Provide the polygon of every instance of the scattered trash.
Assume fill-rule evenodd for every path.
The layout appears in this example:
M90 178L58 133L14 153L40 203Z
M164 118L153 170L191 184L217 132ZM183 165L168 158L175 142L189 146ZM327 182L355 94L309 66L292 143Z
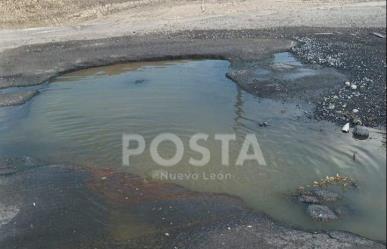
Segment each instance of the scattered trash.
M358 113L360 111L357 109L353 109L353 113Z
M386 38L386 36L378 32L372 32L371 34L377 37L382 38Z
M259 127L268 127L269 126L268 122L264 121L266 122L259 123Z
M354 125L363 125L362 121L360 119L355 117L352 122Z
M331 110L335 109L335 105L331 103L330 103L328 107L329 110Z
M353 84L352 83L351 88L352 90L356 90L357 89L357 85Z
M342 132L347 133L349 133L350 129L350 123L348 123L344 125L342 129Z
M319 188L331 186L333 185L345 187L352 187L357 188L357 186L355 182L352 178L345 176L341 176L338 174L335 176L327 176L324 178L313 182L313 188L319 187ZM302 186L298 188L298 191L302 193L305 193L306 191L304 186ZM306 187L310 187L309 185Z

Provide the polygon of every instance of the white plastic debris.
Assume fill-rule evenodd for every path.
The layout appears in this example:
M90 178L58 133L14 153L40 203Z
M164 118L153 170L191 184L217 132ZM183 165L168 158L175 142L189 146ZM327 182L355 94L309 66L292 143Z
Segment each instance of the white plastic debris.
M328 107L329 110L331 110L335 109L335 105L331 103L330 103Z
M353 113L358 113L360 111L357 109L353 109Z
M342 131L342 132L347 133L349 133L350 129L350 123L347 123L343 126Z
M379 38L386 38L386 36L378 32L372 32L373 35Z
M352 83L351 88L352 90L356 90L357 89L357 85L353 84Z
M348 81L346 81L345 84L347 87L350 87L351 85L352 84Z

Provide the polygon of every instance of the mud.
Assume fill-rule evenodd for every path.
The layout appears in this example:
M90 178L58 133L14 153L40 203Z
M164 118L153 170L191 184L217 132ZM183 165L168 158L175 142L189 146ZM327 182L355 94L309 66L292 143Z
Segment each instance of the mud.
M28 92L14 93L8 93L0 94L0 107L11 106L20 105L25 103L39 93L37 92L39 91L26 91Z
M62 165L47 165L0 178L1 187L0 192L2 206L15 207L20 211L5 224L0 225L0 247L5 249L16 248L80 248L206 248L210 249L214 248L277 248L285 246L289 248L385 248L385 245L370 241L348 233L336 232L308 232L295 229L279 224L263 214L257 213L247 209L239 199L224 195L192 192L176 185L154 182L135 176L106 169L85 168L81 169Z

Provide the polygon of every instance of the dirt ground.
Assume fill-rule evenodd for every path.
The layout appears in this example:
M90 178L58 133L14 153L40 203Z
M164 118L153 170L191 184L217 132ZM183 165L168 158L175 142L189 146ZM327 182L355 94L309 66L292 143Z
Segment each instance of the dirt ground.
M19 28L45 26L75 25L88 20L101 20L105 21L109 19L115 23L124 22L131 25L140 23L144 21L149 22L156 28L178 24L182 25L194 22L206 26L210 25L214 27L222 23L230 27L241 26L273 26L284 25L288 26L303 25L315 25L319 23L323 26L330 26L334 23L339 26L348 25L376 25L385 11L385 2L378 0L348 0L332 1L310 0L280 0L276 1L268 0L145 0L84 0L80 1L74 0L1 0L0 5L0 28ZM224 20L223 16L229 16L228 20Z
M75 21L79 21L107 15L117 11L133 7L140 4L144 4L151 1L125 0L84 0L80 1L68 0L20 0L16 1L12 0L2 0L0 3L0 20L2 26L14 26L18 27L25 26L48 25L56 25Z

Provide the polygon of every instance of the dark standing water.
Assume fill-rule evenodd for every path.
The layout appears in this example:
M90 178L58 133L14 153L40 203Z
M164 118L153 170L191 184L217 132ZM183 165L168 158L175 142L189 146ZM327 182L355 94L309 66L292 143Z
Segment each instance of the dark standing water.
M300 103L281 103L273 100L258 98L243 91L224 76L230 64L226 61L206 60L153 63L125 64L86 70L62 76L45 88L40 95L24 106L0 109L0 155L27 155L59 162L65 162L103 167L113 167L148 177L157 177L165 168L158 167L152 162L148 153L133 159L131 168L121 167L121 141L123 133L141 133L148 142L161 132L172 132L185 139L195 133L237 133L239 144L246 133L256 133L268 166L249 163L241 167L220 167L219 145L209 141L208 146L214 155L209 166L196 169L182 163L175 167L167 168L168 172L187 172L230 173L233 178L226 180L175 180L179 184L194 190L227 193L241 197L250 207L267 213L278 220L306 228L329 228L349 231L375 239L385 240L386 224L386 155L380 131L371 130L372 139L365 141L354 140L350 135L341 133L340 128L330 123L307 120L303 112L311 107ZM354 215L329 224L322 224L312 221L305 213L302 207L286 197L300 186L337 173L355 178L360 188L358 192L348 193L347 202L355 211ZM309 77L315 75L318 81L319 70L303 69ZM270 127L260 127L259 123L269 121ZM238 151L231 151L231 159L235 159ZM356 160L352 159L356 152Z

